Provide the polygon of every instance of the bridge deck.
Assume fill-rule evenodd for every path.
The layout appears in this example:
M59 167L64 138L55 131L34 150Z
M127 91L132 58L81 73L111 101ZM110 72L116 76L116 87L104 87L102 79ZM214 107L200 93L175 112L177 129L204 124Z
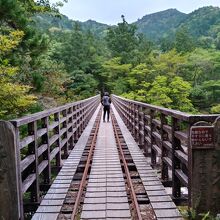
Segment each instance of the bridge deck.
M91 171L89 177L84 203L81 216L82 219L97 219L101 218L104 219L112 217L116 218L127 219L131 218L125 185L125 183L121 166L118 152L111 123L105 123L101 122L100 125L97 141L92 164Z
M140 176L145 189L148 195L150 202L150 203L154 210L156 217L161 220L164 219L182 219L181 215L180 214L172 200L165 190L165 188L160 181L156 173L149 164L146 158L140 149L129 131L125 125L117 112L113 105L113 110L118 123L121 130L127 146L132 156L132 158L137 168L138 172Z
M126 186L115 139L112 124L112 122L106 123L101 122L98 135L90 173L81 215L81 219L132 219L128 201ZM114 114L138 172L147 194L155 215L157 219L161 220L166 219L182 219L180 213L157 176L156 172L153 170L132 136L125 125L113 105L112 110ZM67 160L65 162L61 170L38 208L36 213L32 219L37 220L57 219L60 212L75 172L79 163L93 126L98 113L98 108L93 116Z
M60 212L66 196L74 175L79 164L83 152L86 145L96 118L99 110L99 108L98 108L80 137L74 148L68 158L65 162L63 166L58 175L54 181L46 195L42 201L40 205L32 219L35 220L48 220L57 219L58 216Z

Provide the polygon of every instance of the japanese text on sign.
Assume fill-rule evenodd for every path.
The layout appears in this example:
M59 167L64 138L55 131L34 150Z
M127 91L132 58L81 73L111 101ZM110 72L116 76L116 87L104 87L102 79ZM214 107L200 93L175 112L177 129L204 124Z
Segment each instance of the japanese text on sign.
M198 148L199 147L203 148L204 147L214 147L214 130L213 126L196 126L191 128L191 143L192 147Z

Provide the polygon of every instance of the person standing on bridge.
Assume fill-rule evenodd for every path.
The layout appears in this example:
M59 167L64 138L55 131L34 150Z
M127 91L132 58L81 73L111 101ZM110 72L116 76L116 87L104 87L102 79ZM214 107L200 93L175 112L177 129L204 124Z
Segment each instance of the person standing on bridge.
M105 117L107 112L107 122L109 122L109 118L110 110L111 99L108 92L105 92L103 98L102 96L102 100L101 102L104 107L103 122L105 122Z

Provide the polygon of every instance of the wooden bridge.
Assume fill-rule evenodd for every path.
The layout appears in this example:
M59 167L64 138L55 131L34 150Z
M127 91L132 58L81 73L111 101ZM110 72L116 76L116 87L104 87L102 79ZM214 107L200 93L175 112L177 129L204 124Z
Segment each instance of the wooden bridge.
M38 113L8 122L0 120L0 218L8 220L27 219L41 220L66 219L154 219L162 220L183 219L177 206L182 205L194 208L199 214L209 211L214 215L220 212L220 115L193 115L126 99L112 95L111 119L109 123L102 122L102 109L100 103L100 95L81 101L72 103L56 108Z

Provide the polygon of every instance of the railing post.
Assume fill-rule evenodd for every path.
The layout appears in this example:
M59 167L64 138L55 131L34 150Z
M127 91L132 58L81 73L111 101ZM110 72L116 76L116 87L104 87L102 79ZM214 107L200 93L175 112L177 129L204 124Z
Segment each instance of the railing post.
M33 167L30 168L33 170L31 171L35 173L36 180L35 178L34 184L32 184L31 197L31 202L36 203L38 203L40 198L39 180L39 172L38 167L39 163L38 158L38 150L37 133L37 121L35 121L28 124L28 134L34 136L34 140L30 145L29 143L28 148L29 154L33 154L35 155L35 159L34 162Z
M0 121L0 219L11 219L15 220L19 219L23 220L23 203L21 193L20 171L20 167L18 163L19 150L17 145L16 134L15 129L11 123L3 121Z
M191 206L199 213L204 213L209 211L211 214L216 215L220 210L220 117L216 119L215 124L211 125L206 122L198 122L193 126L191 128L190 137L191 141L191 145L190 149L192 157L190 158L192 159L191 164L192 164L191 171L192 178L190 179L191 193Z
M144 130L143 123L144 125L143 119L143 115L144 115L143 111L143 107L141 105L139 108L139 117L138 121L139 125L138 124L139 128L139 146L143 149L144 144L144 140L143 133L144 135Z
M143 146L145 153L146 156L149 156L148 152L149 150L149 146L147 141L147 137L148 133L146 129L146 127L148 124L146 117L146 108L144 108L143 113L143 134L144 132L143 139L143 145L145 146Z
M129 104L130 103L123 101L126 106L125 108L126 112L126 120L125 118L127 128L129 128L129 113L130 113L129 109L130 111Z
M178 120L176 118L172 117L172 195L174 200L176 200L181 197L181 184L179 179L176 175L176 169L180 169L180 163L178 159L177 159L175 155L175 151L178 150L181 144L179 140L175 137L175 131L179 130L178 129Z
M69 112L69 113L71 116L68 121L68 124L70 124L68 131L68 135L70 135L69 144L69 149L72 150L73 148L74 143L73 145L74 141L73 134L73 107L70 107Z
M68 138L68 130L67 126L68 124L67 113L68 115L67 109L66 109L62 111L62 115L65 119L66 116L66 120L62 123L62 129L65 129L64 135L63 133L64 138ZM68 141L63 145L65 146L62 146L64 154L60 156L63 156L63 160L64 159L68 158L69 150Z
M128 102L129 106L129 124L128 128L131 133L132 130L132 103L130 102Z
M55 133L59 136L57 142L57 146L59 149L59 151L57 155L56 156L56 167L58 170L61 166L61 144L60 129L60 112L56 113L54 115L54 120L58 122L58 124L55 128Z
M46 133L42 136L42 139L43 143L47 145L47 149L43 154L43 159L48 161L47 167L46 168L44 172L43 171L44 180L44 184L48 184L48 186L51 182L51 170L50 153L49 136L49 117L46 117L42 119L42 127L46 129Z
M150 137L151 141L150 145L151 155L151 162L152 166L155 166L157 161L156 160L156 153L153 149L153 145L157 143L155 143L155 137L154 139L153 133L155 126L153 123L153 120L155 116L155 111L151 109L150 112Z
M164 130L164 126L166 123L166 118L164 114L162 112L160 116L161 124L161 143L162 141L161 146L162 146L161 161L162 165L161 170L161 177L162 181L167 181L169 180L168 169L168 165L165 163L164 158L168 157L168 150L164 147L164 143L162 143L168 139L168 135L167 134Z

